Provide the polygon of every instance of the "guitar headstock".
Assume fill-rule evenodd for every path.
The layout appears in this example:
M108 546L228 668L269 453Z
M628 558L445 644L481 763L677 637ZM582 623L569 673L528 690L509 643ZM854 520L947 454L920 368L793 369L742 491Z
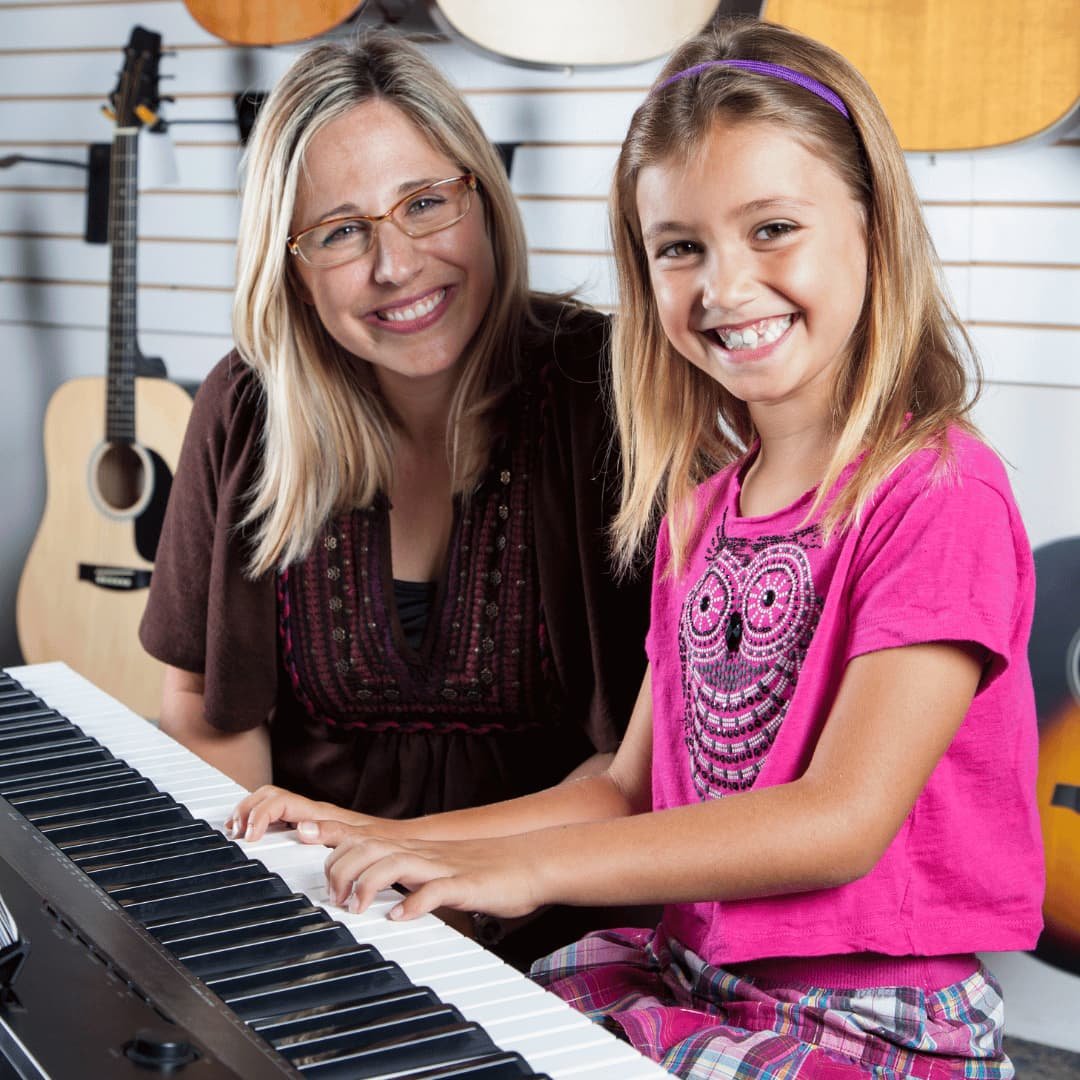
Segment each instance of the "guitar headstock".
M158 88L161 51L161 35L135 25L125 50L125 61L116 86L109 98L111 106L103 109L119 128L137 128L144 125L152 126L158 122L157 112L161 99Z

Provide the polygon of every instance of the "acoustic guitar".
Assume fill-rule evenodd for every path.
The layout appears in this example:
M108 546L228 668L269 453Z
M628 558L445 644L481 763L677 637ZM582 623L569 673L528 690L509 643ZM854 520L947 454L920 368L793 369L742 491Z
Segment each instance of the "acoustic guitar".
M326 33L356 15L366 0L226 0L185 0L185 5L192 16L204 29L227 42L238 45L275 45L304 41Z
M44 423L47 492L44 514L20 578L15 617L21 650L28 664L60 659L142 715L156 716L160 710L162 666L143 651L136 637L171 482L191 408L191 397L180 386L163 378L138 375L152 364L138 349L136 327L136 239L137 139L140 126L156 122L160 36L135 26L125 53L125 65L111 99L116 124L112 147L109 188L111 264L107 376L74 379L62 384L49 401Z
M1037 592L1029 654L1034 682L1040 734L1039 773L1037 794L1046 859L1047 885L1044 907L1045 928L1035 951L1042 959L1080 975L1080 536L1043 545L1035 553Z
M878 95L905 151L968 150L1050 138L1068 122L1080 104L1080 11L1075 0L858 0L765 0L760 17L793 28L836 49L856 66Z

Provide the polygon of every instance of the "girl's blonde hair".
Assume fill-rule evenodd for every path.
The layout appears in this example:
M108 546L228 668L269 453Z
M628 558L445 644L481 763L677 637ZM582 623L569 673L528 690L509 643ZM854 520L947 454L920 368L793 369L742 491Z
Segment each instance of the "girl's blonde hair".
M244 190L239 232L233 326L238 352L256 374L266 399L262 462L240 527L253 530L249 572L254 576L304 557L328 518L352 507L369 505L380 490L388 490L392 473L391 434L395 421L379 392L369 364L347 352L327 333L313 307L303 302L292 281L286 242L307 146L322 127L368 99L393 103L462 173L473 172L479 180L480 202L494 254L496 285L490 305L463 359L449 414L447 446L455 492L470 490L486 463L490 412L512 381L519 337L530 311L524 232L503 165L459 93L415 47L388 32L374 32L349 43L323 43L302 54L280 80L261 109L243 162Z
M969 339L943 291L939 266L899 144L873 91L851 65L835 51L786 28L756 21L720 20L682 46L671 56L648 99L635 111L616 166L611 207L611 223L617 268L620 307L613 338L613 392L623 459L622 504L612 529L615 559L625 571L633 565L662 512L668 514L675 572L679 571L695 527L692 492L695 486L745 452L756 434L746 405L677 353L663 332L652 291L636 200L638 174L646 166L690 160L718 122L780 124L835 170L864 210L868 249L868 292L833 394L831 416L839 440L810 512L814 514L848 463L865 454L823 517L824 533L853 524L883 478L914 450L939 441L950 422L974 430L967 416L978 392L978 366ZM840 95L851 120L812 92L780 79L719 65L660 89L662 81L699 63L722 58L778 63L810 76Z

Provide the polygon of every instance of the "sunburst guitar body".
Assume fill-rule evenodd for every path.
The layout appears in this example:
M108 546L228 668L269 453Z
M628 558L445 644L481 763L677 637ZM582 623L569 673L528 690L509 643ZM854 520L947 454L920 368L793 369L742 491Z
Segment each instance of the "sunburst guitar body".
M1035 553L1037 591L1034 620L1029 651L1039 718L1040 748L1037 793L1046 859L1047 883L1044 910L1045 927L1035 952L1057 966L1080 975L1080 536L1043 545Z
M163 667L140 648L136 631L144 609L162 519L192 403L185 389L163 378L135 378L134 391L138 428L134 442L110 442L105 439L108 381L101 377L66 381L52 396L45 417L44 438L47 485L45 511L20 579L16 608L20 646L27 663L61 659L144 717L159 715Z

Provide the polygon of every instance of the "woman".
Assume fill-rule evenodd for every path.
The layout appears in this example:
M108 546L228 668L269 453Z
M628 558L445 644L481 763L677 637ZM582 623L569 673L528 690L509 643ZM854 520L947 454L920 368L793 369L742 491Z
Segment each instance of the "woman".
M387 34L374 34L353 45L321 44L299 57L262 108L247 155L234 318L236 350L216 365L199 392L170 500L140 639L167 667L160 727L250 789L269 782L367 814L402 817L481 804L538 790L572 773L600 769L616 746L643 670L647 599L645 580L618 587L604 558L604 535L617 486L605 460L609 434L600 398L607 320L577 306L528 291L523 230L502 164L460 96L416 49Z

